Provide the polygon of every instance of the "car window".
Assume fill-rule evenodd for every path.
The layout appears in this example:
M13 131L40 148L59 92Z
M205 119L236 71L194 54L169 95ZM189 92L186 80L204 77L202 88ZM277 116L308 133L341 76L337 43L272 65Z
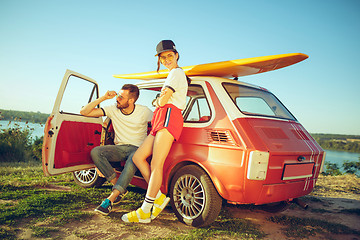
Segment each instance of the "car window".
M290 113L282 103L271 93L267 91L251 87L243 86L237 84L227 83L222 83L225 89L231 98L238 108L243 114L250 115L266 116L286 119L295 120L294 116Z
M210 120L211 116L211 111L203 89L200 85L190 85L188 90L187 99L187 107L185 111L184 112L184 121L187 122L206 122Z
M211 111L203 89L200 85L190 85L188 90L186 108L183 112L184 120L186 122L206 122L210 120L211 116ZM139 98L136 103L139 104L144 105L148 107L154 112L155 108L151 103L156 99L156 95L160 93L161 87L153 87L151 88L144 88L140 89L140 94Z
M156 95L160 93L161 88L160 87L158 88L140 89L140 94L138 99L136 102L136 104L147 106L150 110L154 111L155 110L155 106L153 106L152 102L156 99Z
M60 112L65 113L75 114L79 114L82 107L86 104L98 98L98 90L96 84L75 76L71 75L68 80L61 102L60 108Z
M264 115L268 115L275 116L274 112L273 112L264 100L264 99L257 97L249 97L243 96L245 97L237 97L235 98L236 104L241 110L243 112L258 114Z

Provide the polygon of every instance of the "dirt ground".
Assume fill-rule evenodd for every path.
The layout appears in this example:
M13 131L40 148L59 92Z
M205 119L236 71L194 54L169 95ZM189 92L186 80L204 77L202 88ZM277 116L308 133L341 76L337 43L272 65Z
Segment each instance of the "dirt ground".
M169 205L158 218L149 224L126 224L121 221L121 216L128 211L115 206L113 213L108 216L103 216L99 214L94 214L93 207L83 210L92 214L91 218L85 222L73 222L65 225L53 236L57 239L89 239L96 240L100 239L104 240L109 239L138 239L169 238L196 229L179 222L173 213ZM301 218L312 218L345 225L353 229L360 231L360 218L358 214L344 213L340 210L353 209L360 209L360 196L356 194L346 194L339 196L316 196L315 202L312 197L303 198L309 206L307 210L294 206L281 213L274 214L265 212L258 209L247 209L241 208L231 205L225 205L224 208L230 213L233 218L237 218L246 219L258 225L261 230L267 234L264 240L283 239L302 239L300 238L290 238L285 235L284 225L279 224L266 220L272 216L293 216ZM305 239L320 240L330 239L339 240L353 240L360 239L360 235L344 235L324 233L308 237ZM22 228L18 236L19 239L32 239L31 230L27 228ZM213 239L236 239L229 237L212 238ZM38 226L42 225L47 226L46 222L38 222ZM57 190L63 191L66 189L56 189Z

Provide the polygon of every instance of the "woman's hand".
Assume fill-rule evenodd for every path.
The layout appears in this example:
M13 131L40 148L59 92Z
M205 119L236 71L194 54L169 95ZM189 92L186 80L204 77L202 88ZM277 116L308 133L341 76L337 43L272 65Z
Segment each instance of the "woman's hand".
M169 100L173 93L173 92L174 91L169 88L165 87L161 92L161 93L156 102L157 102L157 105L161 107L167 104Z

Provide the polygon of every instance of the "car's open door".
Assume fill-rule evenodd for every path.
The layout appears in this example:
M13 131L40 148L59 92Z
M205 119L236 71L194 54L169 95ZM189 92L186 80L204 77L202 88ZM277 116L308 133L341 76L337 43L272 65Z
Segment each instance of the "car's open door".
M81 108L91 101L95 100L98 96L99 92L97 83L92 79L72 71L67 70L61 84L52 112L47 121L44 132L44 136L42 156L43 167L44 175L49 176L91 168L94 166L90 156L90 150L99 145L100 145L102 126L102 117L86 117L79 114Z

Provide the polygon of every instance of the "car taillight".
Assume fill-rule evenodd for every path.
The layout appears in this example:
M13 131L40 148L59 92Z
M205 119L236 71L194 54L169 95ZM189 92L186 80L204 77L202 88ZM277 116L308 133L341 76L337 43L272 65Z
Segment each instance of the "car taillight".
M267 172L269 160L269 152L253 151L251 151L249 157L249 161L248 165L247 178L251 180L265 180Z

